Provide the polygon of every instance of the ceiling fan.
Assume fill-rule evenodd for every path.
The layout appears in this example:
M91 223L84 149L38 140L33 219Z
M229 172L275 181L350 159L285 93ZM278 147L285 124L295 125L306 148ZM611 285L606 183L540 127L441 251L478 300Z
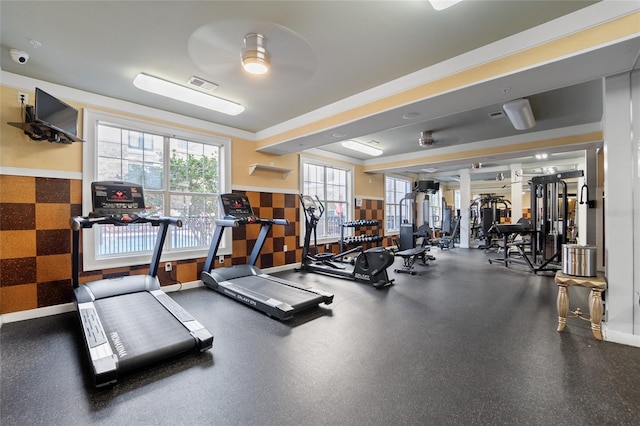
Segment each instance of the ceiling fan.
M225 87L251 84L256 86L273 88L286 87L295 82L308 80L315 73L317 66L317 57L310 44L300 35L288 28L271 22L234 19L222 19L210 22L196 29L191 35L188 41L188 52L195 65L202 70L208 80ZM257 77L244 71L242 67L243 51L247 36L260 36L262 53L269 57L270 69L266 74Z
M418 139L418 143L420 147L427 148L431 147L434 145L444 145L453 144L459 141L459 139L455 133L451 130L447 129L441 129L435 130L422 131Z
M433 137L433 132L431 131L422 131L419 138L418 137L418 142L420 147L429 147L433 145L435 141Z

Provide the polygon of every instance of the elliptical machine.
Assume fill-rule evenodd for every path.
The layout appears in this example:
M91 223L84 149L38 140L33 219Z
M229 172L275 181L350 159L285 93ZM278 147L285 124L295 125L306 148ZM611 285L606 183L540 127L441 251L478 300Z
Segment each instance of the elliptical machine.
M319 221L324 213L325 209L319 199L304 195L300 195L300 200L306 217L306 227L301 266L295 270L321 273L359 281L368 282L378 289L393 284L394 279L389 279L386 269L394 263L394 255L382 247L371 248L362 252L362 246L358 246L338 254L327 252L318 254L317 247L317 234L316 229ZM348 262L343 259L347 256L361 251L353 262ZM314 238L315 255L310 253L310 242L312 233Z

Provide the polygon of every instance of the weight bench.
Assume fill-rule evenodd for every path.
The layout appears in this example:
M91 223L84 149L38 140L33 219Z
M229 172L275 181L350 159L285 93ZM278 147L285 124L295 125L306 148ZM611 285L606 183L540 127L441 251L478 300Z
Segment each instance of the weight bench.
M426 262L429 260L435 260L435 257L428 255L427 252L431 249L428 247L422 247L417 247L396 252L395 255L401 257L403 260L403 264L402 268L396 269L395 268L394 272L399 273L407 273L413 275L417 272L413 269L416 261L421 260L421 265L428 266Z

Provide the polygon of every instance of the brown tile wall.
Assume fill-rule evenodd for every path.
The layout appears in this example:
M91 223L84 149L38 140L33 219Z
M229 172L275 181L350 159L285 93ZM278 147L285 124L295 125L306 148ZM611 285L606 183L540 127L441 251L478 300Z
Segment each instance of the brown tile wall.
M69 218L81 213L81 181L76 180L0 175L0 313L5 313L30 309L68 302L72 300L71 271L71 232L69 226Z
M71 302L73 298L71 278L71 232L68 218L82 214L82 184L81 180L0 175L0 314L25 310ZM274 226L266 241L257 263L258 268L266 268L301 262L302 249L297 245L300 237L298 224L299 200L296 194L236 191L248 195L256 215L262 217L285 218L291 223L287 226ZM259 225L233 228L233 242L232 255L225 258L224 266L246 263L258 235ZM158 276L162 286L198 280L203 267L205 258L177 261L172 272L165 272L161 266ZM80 278L81 283L111 277L147 273L148 265L82 272ZM355 218L383 221L384 206L382 201L372 200L363 200L362 207L356 207ZM386 238L382 245L392 245ZM338 243L331 246L337 253ZM282 251L286 244L289 250ZM216 266L221 266L216 260Z
M384 202L381 200L377 200L363 199L361 206L356 206L354 212L354 220L371 220L379 222L379 227L372 226L364 227L358 227L354 228L354 235L369 234L373 234L384 235ZM381 242L362 242L363 249L366 249L378 246L390 247L395 245L391 237L385 237ZM337 242L331 244L331 252L337 254L340 252L340 246ZM344 249L348 249L355 247L351 245Z

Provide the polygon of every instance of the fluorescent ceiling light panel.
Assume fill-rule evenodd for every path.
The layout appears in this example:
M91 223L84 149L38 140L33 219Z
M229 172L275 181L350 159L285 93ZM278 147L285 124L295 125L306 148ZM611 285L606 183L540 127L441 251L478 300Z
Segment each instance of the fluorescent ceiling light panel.
M350 140L342 142L342 146L349 149L363 153L373 156L378 156L384 153L379 149L358 142L356 141Z
M440 11L452 6L462 1L463 0L429 0L429 1L434 9Z
M142 90L159 95L215 111L234 116L240 114L245 109L242 105L183 86L142 73L136 76L133 82L136 87Z
M524 130L529 129L535 126L535 119L528 99L518 99L506 103L502 106L505 112L516 130Z

